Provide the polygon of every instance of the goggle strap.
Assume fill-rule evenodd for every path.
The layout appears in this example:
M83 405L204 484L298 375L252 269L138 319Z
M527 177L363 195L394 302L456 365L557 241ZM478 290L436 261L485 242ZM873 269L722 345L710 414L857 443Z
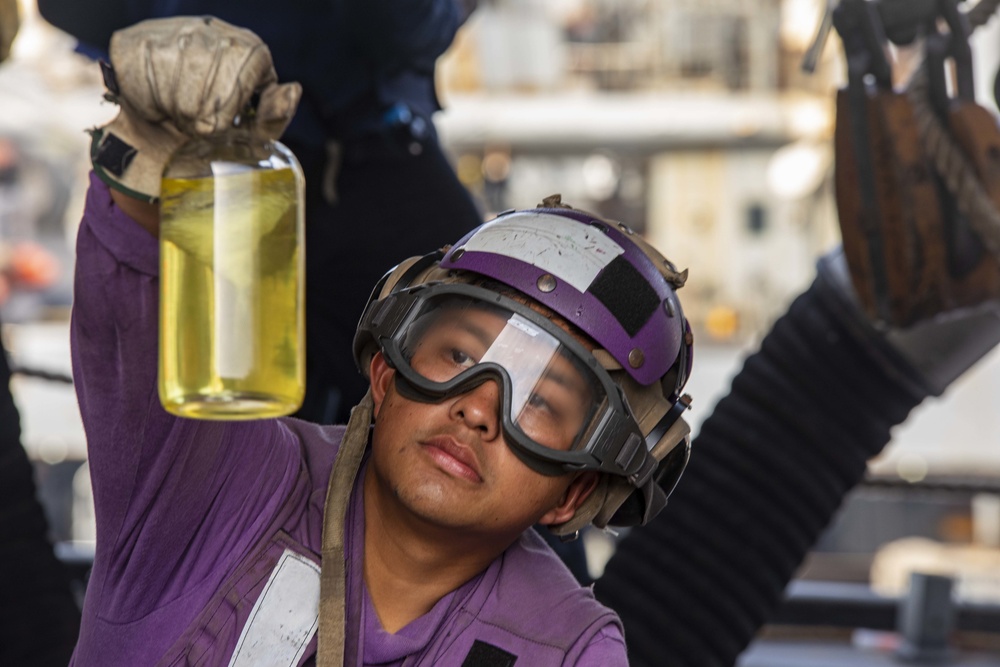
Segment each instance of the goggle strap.
M643 443L641 437L634 433L630 433L620 448L615 458L615 464L629 475L630 480L637 475L651 472L644 469L648 467L648 458L642 450ZM627 472L635 469L637 460L641 457L644 459L641 463L638 470L633 473Z
M647 455L643 459L639 470L628 475L629 483L638 488L645 485L653 475L659 463L651 454L652 450L663 436L680 417L688 406L686 402L678 400L658 422L646 437L645 442ZM631 437L623 446L621 451L616 459L616 463L621 464L623 451L630 449ZM630 451L629 464L634 458L636 451ZM628 466L622 465L623 469L627 470Z
M395 293L410 286L414 279L430 267L439 263L444 256L444 250L439 250L426 254L408 267L391 288L391 293Z
M646 447L648 451L652 451L656 445L690 405L690 400L685 400L686 396L675 402L671 408L667 412L648 433L645 439Z
M628 476L629 483L633 486L639 488L643 487L650 479L655 471L657 466L657 462L653 456L648 454L643 457L640 469L636 472Z
M409 316L415 302L404 295L391 294L374 305L365 313L365 324L378 339L397 328L400 322L404 321ZM395 306L396 301L400 302L404 306Z

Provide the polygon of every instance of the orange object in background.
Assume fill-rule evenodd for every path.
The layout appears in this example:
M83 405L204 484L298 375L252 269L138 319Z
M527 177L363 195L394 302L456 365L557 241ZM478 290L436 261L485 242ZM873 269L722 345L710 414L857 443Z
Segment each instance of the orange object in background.
M42 246L33 242L22 242L13 247L10 254L9 274L12 281L16 286L34 289L43 289L52 285L58 277L60 269L59 262L51 253Z

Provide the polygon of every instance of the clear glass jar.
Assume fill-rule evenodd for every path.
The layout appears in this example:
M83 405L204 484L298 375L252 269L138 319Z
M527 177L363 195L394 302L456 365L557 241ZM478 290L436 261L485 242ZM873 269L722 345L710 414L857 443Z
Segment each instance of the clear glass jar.
M218 420L254 419L291 414L301 405L304 392L304 176L296 159L285 146L255 134L251 125L208 138L192 139L172 156L161 183L159 396L170 413L185 417Z

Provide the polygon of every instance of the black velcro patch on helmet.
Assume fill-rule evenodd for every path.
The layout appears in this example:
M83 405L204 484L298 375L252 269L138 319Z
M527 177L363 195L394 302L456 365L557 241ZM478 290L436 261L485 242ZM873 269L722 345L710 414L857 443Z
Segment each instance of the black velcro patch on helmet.
M513 667L517 659L517 656L495 646L476 639L469 653L463 662L461 667Z
M137 150L113 134L109 134L99 147L93 160L94 163L120 178L136 156Z
M642 276L623 256L619 256L609 263L587 290L604 304L630 336L634 336L648 320L651 315L660 304L660 300L653 289Z

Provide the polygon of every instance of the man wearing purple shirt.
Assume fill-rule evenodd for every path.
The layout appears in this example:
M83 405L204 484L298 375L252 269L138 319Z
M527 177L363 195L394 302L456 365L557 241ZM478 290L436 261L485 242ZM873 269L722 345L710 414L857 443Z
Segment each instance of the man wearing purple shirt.
M688 436L681 393L689 371L691 336L675 293L687 277L627 229L548 199L538 209L504 214L440 252L402 263L380 283L359 325L353 352L371 388L346 427L323 427L292 419L226 423L181 419L164 412L156 392L158 284L158 180L165 157L185 137L226 127L253 97L258 119L279 136L298 99L297 87L277 84L266 51L253 34L212 19L176 18L140 23L112 39L109 89L123 109L117 120L95 132L95 169L78 240L72 343L76 388L87 434L97 516L97 547L74 664L79 665L558 665L625 665L627 661L620 620L578 584L540 538L528 529L538 522L565 536L588 524L644 524L660 510L687 462Z

